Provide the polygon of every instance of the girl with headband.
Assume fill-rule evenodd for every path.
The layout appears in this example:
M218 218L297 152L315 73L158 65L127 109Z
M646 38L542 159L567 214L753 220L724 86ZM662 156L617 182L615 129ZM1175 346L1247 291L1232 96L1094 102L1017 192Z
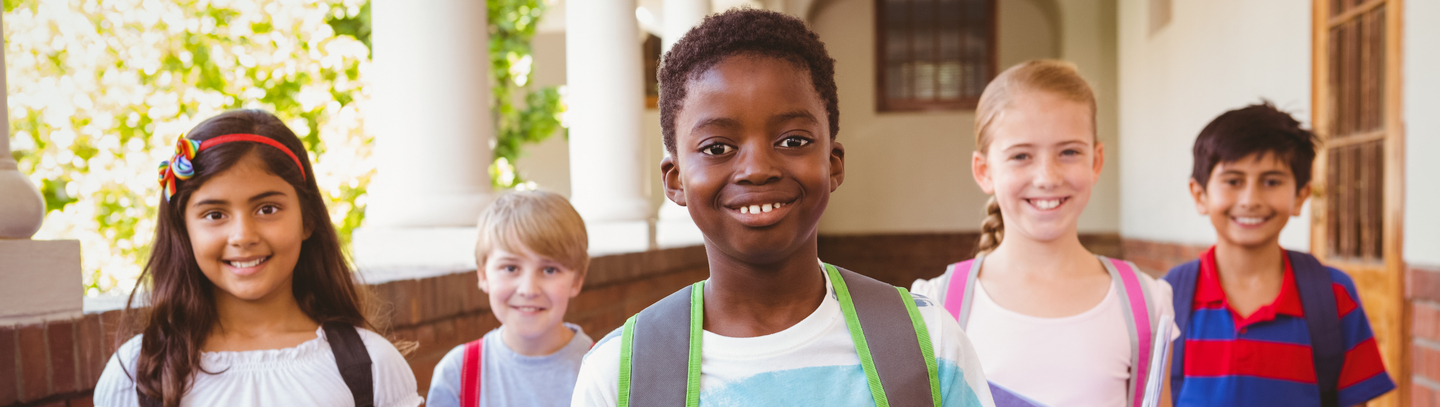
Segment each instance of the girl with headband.
M415 406L421 403L413 373L397 348L379 333L366 314L366 296L341 249L302 142L276 117L259 109L226 112L202 122L178 140L175 155L160 165L159 178L163 190L151 255L123 314L142 333L126 341L110 359L93 393L99 406L259 406L298 405ZM133 308L140 293L147 308Z

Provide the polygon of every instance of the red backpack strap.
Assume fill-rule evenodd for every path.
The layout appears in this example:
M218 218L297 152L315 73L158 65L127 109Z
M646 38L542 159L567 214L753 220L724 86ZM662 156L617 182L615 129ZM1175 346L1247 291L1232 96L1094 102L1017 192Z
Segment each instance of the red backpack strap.
M943 306L955 318L962 328L966 328L973 298L973 292L976 285L981 263L983 262L984 253L973 259L950 265L947 273L949 276L943 288Z
M461 375L460 406L465 407L478 407L481 387L482 355L484 337L465 344Z
M1150 305L1153 301L1148 288L1142 282L1137 270L1131 263L1121 260L1101 257L1102 261L1110 273L1118 291L1123 294L1124 306L1122 308L1126 315L1127 329L1131 342L1131 351L1132 373L1128 389L1132 402L1131 406L1140 407L1144 398L1145 382L1149 374L1150 362L1154 346L1154 333L1156 320L1150 312Z

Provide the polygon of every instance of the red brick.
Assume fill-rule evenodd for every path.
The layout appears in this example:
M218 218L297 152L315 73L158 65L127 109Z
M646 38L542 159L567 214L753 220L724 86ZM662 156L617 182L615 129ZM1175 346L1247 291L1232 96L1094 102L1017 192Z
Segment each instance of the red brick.
M1413 374L1425 377L1432 381L1440 382L1440 351L1428 346L1416 344L1413 348L1415 352L1414 357L1415 364Z
M104 335L101 327L100 316L96 314L88 314L77 321L76 331L77 343L77 356L79 367L80 382L82 388L87 388L96 383L105 365L108 360L103 358L104 350Z
M68 407L94 407L93 399L91 395L87 395L74 398L68 400Z
M128 340L131 335L126 334L121 337L121 327L124 323L125 316L121 310L106 311L100 315L101 327L103 335L102 338L103 350L102 359L108 360L125 340ZM133 313L138 313L138 311L130 311ZM138 317L138 315L130 317L133 318Z
M1413 267L1409 269L1409 277L1407 287L1410 296L1412 300L1422 300L1436 302L1440 302L1440 270L1424 268Z
M34 407L66 407L66 400L58 400L57 401L53 401L46 403L37 405Z
M78 382L75 353L75 346L74 323L69 320L47 322L46 329L50 355L50 364L52 375L51 393L56 394L67 393L76 391Z
M1411 386L1411 407L1436 407L1435 400L1436 396L1436 392L1422 384L1416 383Z
M11 405L19 399L17 368L18 364L16 352L17 343L16 332L12 326L0 326L0 405Z
M43 323L19 327L19 355L21 368L20 373L20 399L24 401L36 400L50 395L49 376L46 346L46 337Z
M1440 342L1440 304L1436 304L1423 302L1415 302L1413 306L1412 320L1413 334L1415 337L1432 341Z

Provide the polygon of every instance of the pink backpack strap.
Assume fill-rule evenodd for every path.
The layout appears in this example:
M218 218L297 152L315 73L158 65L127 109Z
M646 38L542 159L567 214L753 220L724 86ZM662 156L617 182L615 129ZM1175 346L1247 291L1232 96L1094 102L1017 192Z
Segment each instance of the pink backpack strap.
M479 407L480 399L483 343L484 337L465 344L461 375L460 400L460 407Z
M944 308L954 317L962 328L966 329L973 299L973 294L977 281L979 271L985 254L980 254L976 258L953 264L948 267L947 273L948 277L943 293Z
M1122 308L1125 312L1127 328L1131 343L1131 358L1132 374L1128 386L1128 393L1132 399L1131 406L1140 407L1144 398L1145 382L1148 376L1152 352L1156 320L1151 314L1150 309L1153 299L1148 287L1142 283L1138 268L1126 261L1099 256L1111 277L1125 304Z

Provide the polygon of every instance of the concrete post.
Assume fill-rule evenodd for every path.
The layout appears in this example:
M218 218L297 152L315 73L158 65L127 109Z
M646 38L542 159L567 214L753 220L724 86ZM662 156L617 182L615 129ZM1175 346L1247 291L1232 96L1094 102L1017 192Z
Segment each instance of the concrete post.
M362 268L431 266L444 268L474 267L475 221L493 197L488 169L492 160L493 126L491 108L491 86L486 3L482 1L427 1L375 0L372 4L373 83L375 108L369 119L376 138L377 173L368 193L365 227L355 232L353 253Z
M703 244L704 240L703 235L694 223L686 209L664 198L659 210L656 228L656 239L658 247L667 248ZM712 8L710 0L665 0L663 13L664 35L662 42L664 52L668 52L673 45L691 29L700 24Z
M566 2L567 119L570 125L571 201L586 222L589 230L591 252L597 254L648 250L654 246L652 217L653 211L648 199L650 183L645 178L645 165L657 165L646 160L641 124L644 105L639 33L635 19L636 0L588 0Z

